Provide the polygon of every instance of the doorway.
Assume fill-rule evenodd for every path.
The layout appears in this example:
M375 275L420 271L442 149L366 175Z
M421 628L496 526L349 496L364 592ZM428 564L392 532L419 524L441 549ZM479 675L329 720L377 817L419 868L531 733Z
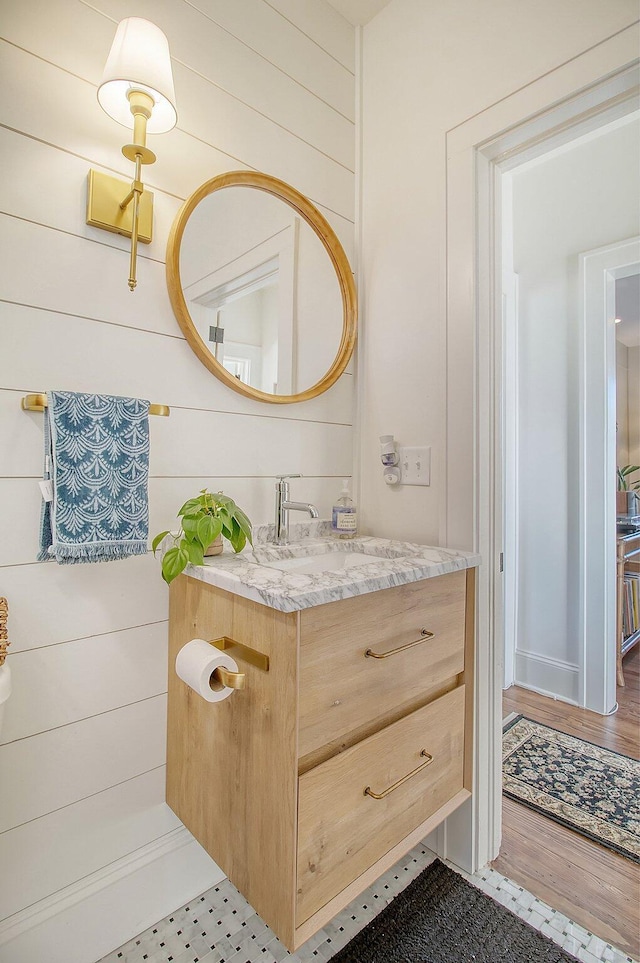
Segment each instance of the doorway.
M478 586L474 790L469 809L448 820L446 855L459 865L473 870L498 856L501 834L501 768L502 692L504 673L504 599L501 555L503 551L502 394L503 341L501 312L496 310L502 283L500 223L502 173L548 151L552 136L557 147L639 108L640 77L636 46L626 37L610 39L447 133L447 357L446 470L448 498L442 509L441 540L449 544L474 549L483 557ZM474 478L473 499L468 497L467 478Z
M616 415L615 279L637 271L640 248L636 239L640 202L637 173L640 162L640 115L634 111L609 123L603 114L600 126L557 147L551 142L546 153L497 173L501 180L503 309L502 424L503 511L505 687L514 683L558 699L607 715L616 705L616 541L615 537Z
M621 690L617 715L616 668L616 355L616 284L640 271L639 212L640 121L636 110L610 124L604 111L601 126L534 159L500 173L502 232L502 448L505 563L504 567L505 721L523 718L633 757L638 755L638 653L629 659L628 686ZM502 808L502 845L492 866L602 939L633 955L638 952L638 886L631 861L509 797Z

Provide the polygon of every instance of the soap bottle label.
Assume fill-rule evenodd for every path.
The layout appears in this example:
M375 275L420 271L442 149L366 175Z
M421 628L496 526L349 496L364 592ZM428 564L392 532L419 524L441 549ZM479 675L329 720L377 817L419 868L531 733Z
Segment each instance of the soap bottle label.
M341 508L335 507L332 513L332 526L335 532L355 532L357 528L357 514L352 508Z

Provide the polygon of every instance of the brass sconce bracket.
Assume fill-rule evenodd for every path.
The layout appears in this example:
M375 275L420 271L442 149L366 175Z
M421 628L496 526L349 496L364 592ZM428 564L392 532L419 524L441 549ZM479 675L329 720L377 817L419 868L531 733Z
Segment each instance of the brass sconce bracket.
M129 204L123 209L121 205L131 190L131 184L111 176L91 169L88 176L87 213L86 221L89 225L128 237L132 236L132 209ZM152 241L153 215L153 193L146 189L140 196L138 215L138 241L148 244Z
M121 151L125 157L135 163L135 174L129 191L125 194L122 190L122 183L118 180L91 170L89 174L89 182L87 212L87 224L131 237L129 287L132 292L137 284L136 270L138 241L148 243L152 240L153 196L145 192L141 177L141 165L154 163L157 157L146 145L147 123L152 113L154 102L152 97L144 91L132 89L127 94L134 123L133 142L124 146ZM143 225L143 202L146 209L146 220Z
M156 160L156 155L146 145L147 122L151 116L153 107L153 98L143 91L131 89L127 95L134 121L133 142L122 147L122 154L135 164L139 158L141 164L153 164Z

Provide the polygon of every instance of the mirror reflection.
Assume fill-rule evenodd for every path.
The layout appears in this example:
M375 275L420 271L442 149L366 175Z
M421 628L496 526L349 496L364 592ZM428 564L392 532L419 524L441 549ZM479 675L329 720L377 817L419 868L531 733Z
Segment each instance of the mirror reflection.
M307 390L320 381L332 365L341 347L343 332L343 297L336 270L319 236L300 214L283 199L247 185L222 187L201 200L187 219L180 247L179 269L183 295L195 329L211 356L242 384L272 395L294 395Z

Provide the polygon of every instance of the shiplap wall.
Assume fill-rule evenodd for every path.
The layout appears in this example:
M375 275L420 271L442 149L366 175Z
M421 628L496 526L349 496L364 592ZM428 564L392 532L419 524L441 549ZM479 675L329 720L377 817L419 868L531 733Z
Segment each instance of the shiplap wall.
M244 399L217 381L193 356L173 318L166 291L164 269L166 237L180 202L202 182L226 170L254 168L288 181L314 201L333 226L353 263L355 130L354 31L324 0L5 0L0 6L0 157L1 290L0 295L0 594L8 598L14 692L7 705L0 747L0 960L16 963L91 961L210 884L217 871L164 803L167 592L152 556L101 565L65 566L35 563L42 468L43 416L19 410L21 394L55 388L134 395L172 406L170 419L151 418L150 533L169 527L181 502L206 485L233 495L255 522L271 521L275 473L303 472L293 486L294 497L315 502L325 518L342 477L352 473L353 376L350 370L327 394L303 405L273 407ZM127 136L97 105L96 89L118 20L126 16L146 16L167 32L172 54L179 119L175 131L149 140L159 159L144 175L155 196L155 241L140 250L138 289L129 293L127 240L85 226L85 185L89 166L131 178L131 168L119 151ZM120 882L105 890L111 869ZM82 927L73 912L82 906Z

